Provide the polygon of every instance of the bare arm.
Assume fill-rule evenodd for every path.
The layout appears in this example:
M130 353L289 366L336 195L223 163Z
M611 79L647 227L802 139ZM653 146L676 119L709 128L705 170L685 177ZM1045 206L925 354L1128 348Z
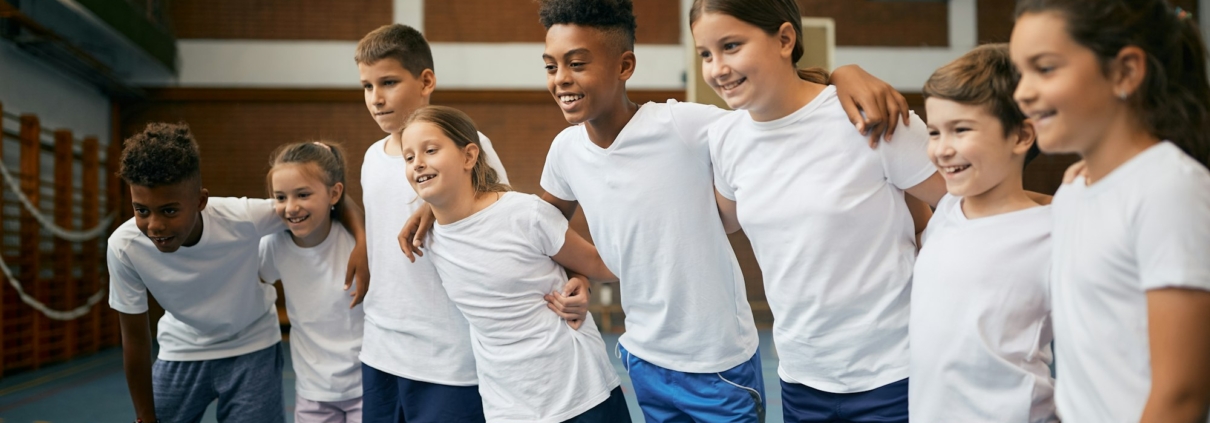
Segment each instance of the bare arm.
M151 331L147 313L129 314L118 312L121 333L123 364L125 376L137 418L145 422L156 422L156 418L152 382Z
M920 245L920 238L932 216L933 212L929 205L923 201L910 195L905 195L905 201L909 211L912 216L914 225L914 232L917 236L917 245Z
M566 231L564 244L559 252L552 256L553 260L570 270L586 276L590 279L607 282L619 280L603 263L596 248L570 228Z
M741 226L738 220L736 209L736 202L725 197L715 189L715 193L716 201L720 217L722 220L725 232L730 234L740 230Z
M1152 376L1151 391L1141 419L1141 423L1201 423L1206 421L1210 403L1210 324L1210 292L1191 289L1170 288L1147 291L1147 297Z
M931 207L935 208L943 196L948 192L943 178L940 173L935 172L926 180L906 190L909 195L926 203Z
M837 94L846 113L859 132L869 137L871 147L875 148L881 135L887 142L891 140L897 126L902 121L906 127L910 121L909 108L904 96L887 83L871 75L856 65L846 65L835 69L831 75L831 83L836 86Z
M352 233L356 241L355 245L348 262L344 289L347 290L357 281L356 289L350 294L353 298L350 304L351 309L362 302L369 288L370 276L368 265L368 254L366 238L364 214L359 206L351 199L346 196L341 202L339 217L341 224Z
M574 201L568 201L560 199L547 192L543 192L541 198L545 201L553 205L569 220L573 217L578 206L578 202Z
M397 238L401 249L410 261L415 262L415 256L424 256L421 247L433 225L435 221L435 217L429 204L423 203L409 218L405 223L400 232Z

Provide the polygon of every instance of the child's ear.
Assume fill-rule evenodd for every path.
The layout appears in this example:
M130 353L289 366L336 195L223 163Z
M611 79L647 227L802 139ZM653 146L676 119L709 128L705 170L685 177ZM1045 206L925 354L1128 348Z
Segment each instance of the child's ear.
M467 145L463 150L465 157L464 169L468 170L472 170L477 162L480 150L478 145L472 143Z
M436 79L435 72L431 69L424 69L418 78L422 85L422 95L429 97L435 89L436 85Z
M624 51L621 57L620 66L620 80L626 81L632 77L637 65L637 59L633 51Z
M334 206L342 197L344 186L342 182L337 182L329 188L330 200L330 206Z
M1146 77L1147 67L1147 53L1142 49L1136 46L1127 46L1122 48L1114 59L1110 76L1115 90L1114 95L1125 98L1135 93Z
M782 56L788 59L792 58L793 49L798 41L798 35L793 26L790 22L784 22L779 29L777 35L780 46L780 52Z
M198 211L204 210L208 203L208 190L204 188L200 188L199 198Z
M1026 119L1016 131L1016 142L1013 148L1014 154L1025 156L1037 141L1036 132L1030 119Z

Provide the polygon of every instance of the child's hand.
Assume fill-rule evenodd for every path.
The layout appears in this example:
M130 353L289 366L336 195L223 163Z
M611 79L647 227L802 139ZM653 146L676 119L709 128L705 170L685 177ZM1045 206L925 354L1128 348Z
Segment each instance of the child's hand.
M1071 184L1077 177L1086 176L1086 164L1084 160L1081 160L1068 167L1064 174L1062 184Z
M589 281L583 275L571 274L561 293L556 291L544 296L549 309L568 322L569 326L576 330L580 328L584 321L588 312L589 295L591 291Z
M415 262L415 256L424 256L421 248L435 219L430 207L426 202L415 212L412 215L404 225L397 238L401 249L405 255L411 262Z
M354 248L349 260L346 273L346 280L343 289L347 291L356 280L356 289L349 294L354 298L350 304L350 309L361 303L368 291L370 276L368 268L368 254L367 249L364 243L358 243Z
M901 119L906 127L910 121L909 107L904 96L887 83L871 75L856 65L846 65L832 71L831 83L836 86L838 96L844 109L850 120L861 134L870 137L871 148L876 148L880 136L885 134L885 140L890 141Z

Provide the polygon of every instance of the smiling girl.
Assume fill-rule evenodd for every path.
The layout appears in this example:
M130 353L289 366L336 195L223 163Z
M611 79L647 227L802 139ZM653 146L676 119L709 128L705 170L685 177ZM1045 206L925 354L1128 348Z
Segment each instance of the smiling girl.
M1197 25L1182 11L1161 0L1020 0L1010 46L1012 60L1022 75L1014 97L1023 112L1033 120L1042 151L1078 153L1086 162L1086 174L1061 187L1054 198L1052 297L1057 369L1056 404L1063 421L1206 422L1210 404L1210 202L1210 101L1205 47Z
M344 198L345 166L342 150L337 146L321 142L286 144L273 153L267 183L278 216L284 221L288 230L264 237L260 243L261 278L266 281L281 280L285 294L287 311L291 324L290 349L296 380L295 422L361 422L362 396L361 365L358 357L362 344L364 313L360 305L349 304L341 283L347 267L341 257L347 257L354 247L354 238L342 225L333 222L333 215Z
M536 196L509 191L486 162L479 145L474 124L465 113L448 107L428 106L413 112L402 134L407 179L420 197L431 206L436 223L428 240L428 250L446 292L469 322L485 417L491 422L630 422L618 376L609 362L604 343L590 314L577 331L548 309L543 296L566 285L568 279L563 266L597 280L617 280L590 244L569 228L566 218L555 207Z

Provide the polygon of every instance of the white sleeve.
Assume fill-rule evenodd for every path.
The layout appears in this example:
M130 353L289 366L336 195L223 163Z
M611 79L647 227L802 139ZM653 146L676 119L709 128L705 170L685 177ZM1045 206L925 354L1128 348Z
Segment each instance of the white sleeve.
M483 150L487 164L496 171L500 182L505 184L509 184L507 173L502 163L489 138L483 134L479 132L479 140Z
M140 276L126 258L123 251L111 244L107 246L107 264L109 275L109 304L112 309L128 314L136 314L148 312L147 289Z
M264 236L285 230L286 228L285 224L275 211L273 199L258 199L240 198L246 205L248 216L248 220L253 223L258 236Z
M711 105L707 105L689 102L676 102L671 100L667 103L671 111L672 121L678 134L699 160L709 161L710 157L708 131L712 124L720 120L730 112Z
M1135 251L1138 262L1142 289L1147 290L1176 287L1210 290L1210 260L1206 257L1210 248L1210 175L1203 168L1192 171L1180 172L1177 177L1165 178L1147 196L1139 206L1139 211L1132 225L1136 236ZM1184 164L1188 166L1199 166L1195 164Z
M722 156L724 138L728 132L721 124L712 126L708 133L710 158L712 165L713 176L715 189L724 197L732 201L736 199L734 187L730 183L727 173L728 167L726 158Z
M921 183L938 171L930 160L927 153L928 137L926 125L914 112L910 113L911 125L906 127L901 124L890 142L880 142L877 149L880 154L886 175L891 184L903 191Z
M260 262L259 271L259 275L260 279L268 283L272 283L281 279L280 273L276 265L273 244L277 235L270 235L261 238L259 248L259 258Z
M565 201L576 201L576 197L568 184L562 171L562 158L560 153L562 141L566 139L560 133L551 144L545 162L540 180L540 185L545 191L558 198Z
M569 222L556 207L536 197L527 196L534 204L534 212L530 213L531 227L527 232L533 245L537 248L539 252L547 256L554 256L562 249L568 228Z

